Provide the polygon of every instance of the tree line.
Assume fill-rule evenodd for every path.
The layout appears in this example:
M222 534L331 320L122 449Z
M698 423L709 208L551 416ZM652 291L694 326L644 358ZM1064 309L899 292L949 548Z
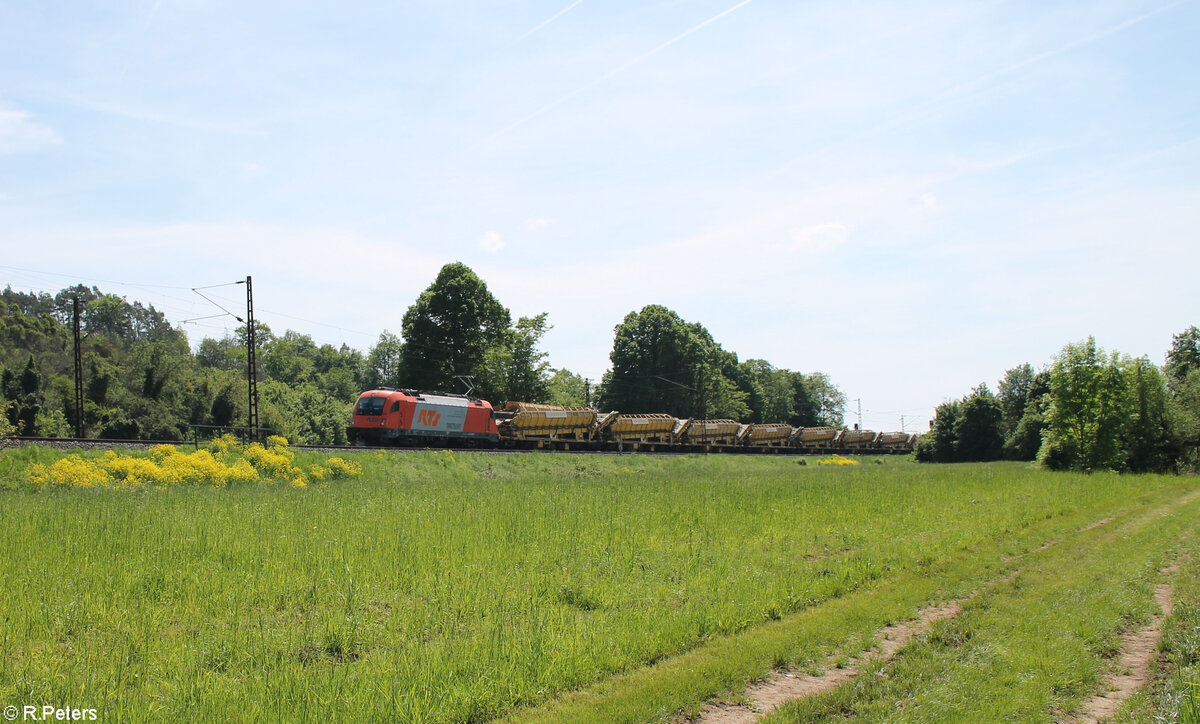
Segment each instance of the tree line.
M630 314L615 328L611 370L595 385L570 370L552 368L539 344L550 327L547 313L516 319L489 291L485 282L464 264L447 264L402 316L400 336L385 330L366 354L349 347L317 343L309 336L289 330L277 336L266 323L255 324L260 425L301 444L344 444L351 406L360 391L382 386L453 392L465 392L464 380L473 384L476 396L496 402L507 400L593 406L630 412L663 412L682 417L729 417L746 422L787 422L794 425L841 425L846 398L826 375L777 368L763 360L742 360L716 343L706 329L656 304ZM172 440L190 438L193 426L224 428L240 426L248 410L246 327L223 338L203 338L193 351L184 333L155 308L78 284L54 294L17 292L9 287L0 293L0 434L71 437L79 415L90 437ZM75 410L72 310L74 298L81 302L84 392L83 410Z
M1048 366L1036 371L1029 363L1007 370L995 394L983 383L963 398L939 404L930 431L917 442L916 459L925 462L990 461L1000 459L1036 461L1051 469L1200 472L1200 329L1194 326L1174 336L1162 368L1143 357L1136 358L1099 348L1094 337L1065 346Z

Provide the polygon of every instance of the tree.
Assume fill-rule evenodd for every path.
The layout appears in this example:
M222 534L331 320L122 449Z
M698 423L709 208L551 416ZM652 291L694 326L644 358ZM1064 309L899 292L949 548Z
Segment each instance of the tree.
M377 342L368 353L364 367L361 387L365 389L373 389L384 386L395 387L401 387L401 364L403 344L399 337L386 330L380 334Z
M500 343L511 322L510 313L492 295L483 281L468 267L460 263L452 263L443 267L435 280L405 313L402 325L404 341L400 356L400 376L403 386L431 390L454 390L456 375L474 375L480 373L488 349Z
M1034 382L1035 372L1032 364L1026 363L1017 367L1007 370L1003 379L999 382L997 398L1002 410L1002 431L1006 438L1012 435L1024 415Z
M949 400L939 405L936 409L930 432L920 437L915 450L916 458L919 462L931 462L938 463L957 461L957 445L956 422L959 417L961 402L954 400Z
M731 379L738 365L736 356L722 349L701 324L686 322L674 312L659 305L648 305L639 312L631 312L615 330L613 349L610 355L612 369L606 373L599 396L599 406L631 413L663 412L680 417L729 417L742 418L748 415L747 396Z
M1176 460L1177 470L1200 474L1200 367L1189 370L1183 380L1172 385L1167 407L1167 417Z
M845 395L832 381L826 373L818 372L807 373L804 379L806 389L817 411L817 417L815 424L819 426L842 427L844 423L845 410L847 401Z
M220 340L206 338L202 340L195 355L197 361L200 367L227 370L237 370L244 367L245 353L244 349L238 348L236 341L231 337L227 336Z
M562 406L583 406L591 403L587 381L581 376L563 368L552 371L547 381L547 403Z
M548 313L542 313L533 317L521 317L513 328L507 330L499 342L487 350L482 373L476 383L481 395L494 401L508 400L530 402L546 402L549 396L547 355L537 349L542 337L551 328L547 321Z
M0 440L10 437L16 433L16 427L9 419L8 413L15 403L0 398Z
M1193 369L1200 369L1200 329L1193 325L1183 332L1173 336L1172 345L1167 354L1165 371L1173 383L1182 383Z
M774 367L766 360L748 360L741 364L739 369L751 378L748 402L750 409L749 421L758 423L785 422L796 427L815 426L823 423L819 400L810 391L808 377L798 372Z
M42 413L41 378L35 365L34 357L30 355L22 372L18 376L6 370L0 376L0 397L12 401L7 412L8 421L15 429L17 434L29 436L41 435L37 425L38 416Z
M953 428L956 440L954 460L964 462L980 462L1000 459L1004 440L1001 430L1001 424L1003 416L1002 405L990 391L985 384L981 384L960 404Z
M1049 371L1038 371L1028 378L1025 373L1033 369L1028 364L1010 371L1000 383L1002 393L998 396L1003 412L1002 429L1004 433L1004 458L1012 460L1034 461L1042 444L1042 432L1045 427L1045 410L1049 403ZM1016 371L1017 381L1010 375Z
M317 348L311 337L288 330L281 336L269 339L261 345L261 349L257 354L266 375L283 383L294 386L311 381L314 374L314 359Z
M1133 360L1124 366L1125 386L1129 393L1128 408L1129 413L1121 442L1125 457L1125 467L1134 472L1151 472L1165 469L1170 458L1166 383L1161 371L1144 356Z
M1085 470L1120 469L1124 463L1124 453L1121 447L1121 438L1127 418L1127 379L1121 370L1121 361L1116 352L1107 357L1103 349L1098 348L1092 336L1082 343L1067 345L1060 353L1050 371L1050 403L1046 413L1046 428L1039 460L1050 468Z

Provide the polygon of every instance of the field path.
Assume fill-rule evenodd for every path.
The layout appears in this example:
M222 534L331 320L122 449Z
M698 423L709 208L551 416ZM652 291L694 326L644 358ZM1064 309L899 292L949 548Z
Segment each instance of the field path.
M876 633L877 645L837 667L838 656L830 657L825 663L826 672L820 675L798 674L793 670L773 672L768 678L747 687L738 703L721 700L706 704L695 722L702 724L748 724L756 721L788 701L815 695L834 689L855 677L863 665L876 661L889 662L900 649L913 638L927 633L935 622L953 618L961 612L961 605L997 585L1012 583L1022 573L1019 568L1003 577L988 583L967 597L939 606L923 608L914 620L885 627ZM1109 523L1117 518L1113 516L1096 521L1075 531L1081 534ZM1147 651L1152 652L1161 634L1161 620L1157 618L1152 625L1157 633ZM1041 545L1037 550L1044 551L1062 542L1062 537ZM1125 693L1120 700L1112 704L1112 709L1130 693ZM1171 604L1168 589L1166 608ZM1133 686L1130 692L1142 685L1144 681ZM1147 668L1150 653L1146 653ZM1122 669L1127 667L1122 659ZM1085 721L1096 722L1095 718Z
M834 668L834 661L827 661L828 672L820 675L797 675L793 673L777 671L764 681L751 685L745 692L745 698L752 702L754 706L725 702L711 703L705 706L698 721L704 724L741 724L755 721L787 701L817 694L833 689L856 676L863 665L873 661L888 661L911 639L927 632L935 622L952 618L960 612L960 601L954 601L944 606L924 608L915 621L888 626L876 634L877 646L851 659L845 666Z
M941 606L933 606L920 610L914 620L885 627L875 634L877 644L839 667L837 657L829 657L824 664L825 674L817 675L808 674L798 675L795 670L776 671L765 680L750 684L740 698L742 702L720 700L704 705L698 719L693 720L699 724L747 724L754 722L789 701L827 692L855 678L863 665L873 662L888 662L909 641L928 632L934 623L958 616L962 605L995 585L1010 584L1022 573L1019 567L1002 578L991 582L969 596ZM1108 713L1149 679L1147 674L1128 684L1121 676L1113 685L1119 689L1113 696L1128 688L1120 697L1109 705L1107 696L1100 696L1088 706L1112 706ZM1148 634L1152 628L1154 634L1141 665L1148 671L1148 662L1162 632L1162 620L1157 619L1138 635ZM1084 533L1116 520L1116 515L1089 523L1074 533ZM1039 545L1038 551L1043 551L1063 542L1063 537ZM1160 590L1166 590L1165 617L1170 615L1170 589L1159 585ZM1122 670L1134 669L1136 662L1122 659ZM1126 650L1126 640L1122 639L1122 651ZM1096 717L1084 721L1098 723ZM1142 657L1140 640L1138 651Z
M1173 613L1173 598L1171 588L1166 584L1158 584L1155 590L1155 599L1162 612L1153 618L1148 625L1136 631L1127 632L1121 636L1121 648L1118 663L1118 673L1109 679L1106 693L1099 694L1088 701L1078 716L1070 721L1082 724L1095 724L1110 720L1121 703L1150 682L1150 665L1162 635L1162 623ZM1162 571L1165 576L1179 569L1176 564Z

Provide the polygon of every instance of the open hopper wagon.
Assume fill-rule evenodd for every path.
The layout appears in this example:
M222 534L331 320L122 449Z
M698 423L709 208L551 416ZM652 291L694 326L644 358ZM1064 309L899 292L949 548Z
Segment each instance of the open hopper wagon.
M747 445L757 447L781 447L786 446L793 432L793 428L785 423L770 423L768 424L751 424L746 431L743 439Z
M590 440L598 414L596 410L586 407L568 407L519 402L506 402L495 414L499 431L502 438L511 440L570 441L580 442Z
M878 433L870 430L845 430L842 434L840 442L841 446L848 449L865 448L872 447L875 443Z
M737 443L739 430L741 426L739 422L729 419L705 420L688 419L678 421L675 437L677 442L686 445L731 445Z
M601 420L606 424L597 426L597 434L606 440L619 443L671 443L677 421L673 416L661 413L633 414L610 413Z
M802 427L795 430L792 435L791 442L792 446L813 450L831 449L837 445L841 430L833 427Z

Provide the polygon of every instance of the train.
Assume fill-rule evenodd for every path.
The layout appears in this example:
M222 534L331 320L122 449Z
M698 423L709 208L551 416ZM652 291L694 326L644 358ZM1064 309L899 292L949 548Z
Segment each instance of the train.
M461 394L382 387L362 392L355 403L347 435L351 445L488 448L637 452L791 453L796 454L845 453L868 454L907 454L914 449L916 434L824 427L794 427L787 423L745 424L729 419L681 419L665 413L639 413L603 412L590 407L552 405L509 401L495 409L488 401Z

